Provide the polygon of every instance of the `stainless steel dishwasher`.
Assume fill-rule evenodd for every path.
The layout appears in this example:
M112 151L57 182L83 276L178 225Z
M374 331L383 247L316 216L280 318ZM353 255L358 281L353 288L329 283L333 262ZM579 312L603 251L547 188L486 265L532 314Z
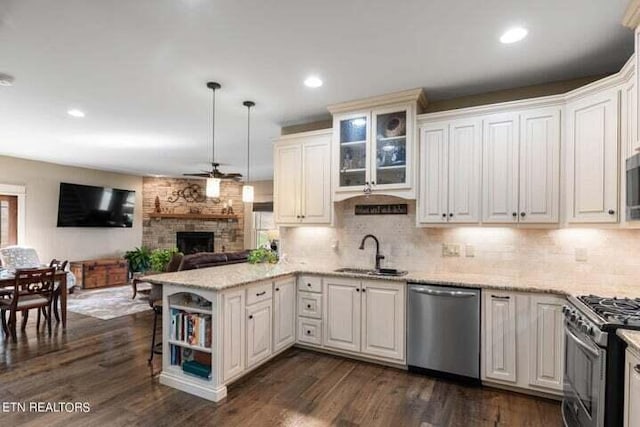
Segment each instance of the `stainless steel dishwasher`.
M409 288L407 321L408 325L407 344L407 363L410 371L418 372L460 380L480 383L480 289L416 284L410 283Z

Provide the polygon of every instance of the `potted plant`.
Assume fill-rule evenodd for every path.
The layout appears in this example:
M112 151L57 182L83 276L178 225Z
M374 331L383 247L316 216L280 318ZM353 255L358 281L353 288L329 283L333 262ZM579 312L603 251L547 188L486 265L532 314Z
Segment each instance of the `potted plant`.
M147 271L151 266L151 253L150 249L145 246L141 246L134 249L125 253L124 258L128 261L130 274L138 272L143 273Z
M260 248L253 250L249 253L248 258L248 262L252 264L261 263L269 263L273 264L278 262L278 257L276 252L270 249L266 248Z
M168 249L156 249L151 252L150 259L150 264L153 271L161 272L165 271L168 264L175 253L178 253L178 248L172 248Z

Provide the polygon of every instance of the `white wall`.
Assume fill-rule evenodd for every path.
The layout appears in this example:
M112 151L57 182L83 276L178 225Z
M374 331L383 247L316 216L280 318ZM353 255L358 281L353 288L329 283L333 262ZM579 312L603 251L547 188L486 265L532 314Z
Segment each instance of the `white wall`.
M8 157L0 155L0 184L24 185L26 189L26 223L24 244L35 247L38 252L42 262L49 262L52 258L73 260L83 260L101 257L120 256L126 251L142 244L142 177L53 164ZM110 187L136 191L136 201L133 227L128 229L112 228L57 228L58 199L60 182Z

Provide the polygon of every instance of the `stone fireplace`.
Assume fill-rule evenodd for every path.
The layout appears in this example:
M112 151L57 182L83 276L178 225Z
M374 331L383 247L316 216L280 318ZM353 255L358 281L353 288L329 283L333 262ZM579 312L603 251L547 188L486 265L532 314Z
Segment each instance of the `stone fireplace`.
M175 248L179 246L178 235L184 233L204 233L211 236L212 252L225 252L240 251L244 249L244 205L242 201L242 183L231 181L223 181L221 185L221 196L218 200L200 198L195 200L189 196L189 201L179 194L188 186L195 184L199 185L204 195L205 180L174 178L143 178L143 244L151 249L160 248ZM229 217L215 217L221 214L224 206L229 204L230 200L232 203L234 215ZM165 215L159 219L157 215L156 198L158 198L160 213ZM200 246L202 242L195 243Z
M192 232L177 232L176 237L177 247L180 252L186 255L201 252L214 252L214 233L210 232Z

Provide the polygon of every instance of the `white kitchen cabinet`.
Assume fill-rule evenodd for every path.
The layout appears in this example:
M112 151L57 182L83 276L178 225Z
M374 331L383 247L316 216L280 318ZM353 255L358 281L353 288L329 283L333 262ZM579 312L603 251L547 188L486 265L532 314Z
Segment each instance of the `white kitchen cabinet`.
M296 278L290 278L274 282L273 302L274 334L273 349L274 353L288 347L294 343L296 338Z
M567 192L567 222L572 223L614 223L618 221L618 151L618 88L612 88L567 103L567 126L566 131L567 139L565 160Z
M361 312L361 296L360 298L361 285L359 281L342 279L327 276L324 280L324 291L325 297L324 318L325 330L323 334L323 343L325 347L354 352L360 352Z
M274 199L275 221L280 225L290 225L331 224L332 214L331 191L331 130L310 132L282 137L274 146Z
M481 150L481 122L475 119L448 122L425 125L420 130L420 193L418 222L423 223L478 223L480 218Z
M484 118L483 159L483 223L555 223L559 222L560 154L560 111L558 107L525 110L520 113L507 113L491 115Z
M624 427L640 427L640 357L628 349L626 351L625 371L624 414Z
M377 281L367 281L362 283L362 354L393 359L403 360L405 352L405 293L406 285L402 283Z
M490 223L509 223L518 221L518 182L519 176L518 172L519 160L519 118L517 113L505 113L485 117L483 123L483 222Z
M531 323L529 329L530 356L529 365L529 384L536 388L543 388L563 392L564 360L564 329L562 307L567 301L563 298L554 296L532 295L530 299L530 309Z
M268 300L246 307L246 348L247 354L246 358L247 368L255 366L264 360L270 357L272 353L272 301Z
M226 382L243 373L245 366L245 289L226 292L222 295L223 327L223 349L222 353L223 365L223 381Z
M532 223L559 223L560 167L560 111L558 107L548 107L528 110L520 113L519 198L518 221Z
M516 316L516 295L502 292L489 291L483 292L484 300L484 338L483 342L484 366L484 374L483 379L496 380L502 382L513 383L517 382L516 362L517 358L516 349L516 333L517 329Z

